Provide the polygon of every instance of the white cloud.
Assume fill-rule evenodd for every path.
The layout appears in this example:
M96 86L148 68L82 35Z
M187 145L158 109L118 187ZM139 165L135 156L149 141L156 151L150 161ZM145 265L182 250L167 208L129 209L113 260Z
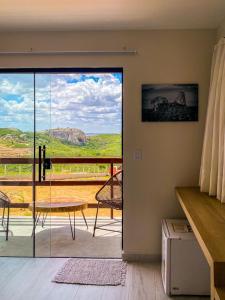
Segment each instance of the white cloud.
M37 85L36 95L37 129L42 130L48 128L51 122L51 127L74 127L79 128L87 132L116 132L120 131L121 123L122 87L121 81L111 74L97 74L94 79L92 74L87 74L84 79L84 75L76 74L55 74L51 76L41 75L36 76L36 87ZM24 130L32 130L33 126L33 121L31 117L33 110L33 86L32 81L20 80L16 80L14 75L14 80L4 79L0 78L0 115L1 117L0 126L3 127L10 123L11 116L11 123L20 126ZM51 121L50 119L50 108L51 109Z

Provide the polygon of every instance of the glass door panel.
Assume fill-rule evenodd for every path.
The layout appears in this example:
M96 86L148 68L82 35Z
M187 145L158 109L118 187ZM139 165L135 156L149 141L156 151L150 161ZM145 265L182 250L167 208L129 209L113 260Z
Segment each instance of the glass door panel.
M52 190L51 188L52 196L52 207L58 206L59 207L58 211L52 212L51 233L51 256L56 257L65 257L76 256L77 240L75 235L78 234L78 226L80 222L78 218L82 216L80 211L75 212L71 206L71 211L66 209L65 205L69 205L73 206L75 202L81 200L78 193L75 192L76 187L72 185L64 185L64 182L72 181L76 179L75 169L75 165L66 163L63 162L64 159L70 157L74 158L78 156L76 152L79 147L77 146L83 144L85 136L78 126L77 126L80 116L76 113L79 106L79 98L81 95L78 90L74 90L74 82L79 81L82 75L77 73L51 73L51 144L49 151L51 158L60 158L62 161L61 163L53 163L52 168ZM83 226L83 220L81 222Z
M83 72L77 73L72 71L67 73L51 73L51 110L50 142L47 153L52 159L51 179L52 183L51 192L52 215L51 220L50 247L51 256L57 257L119 257L121 253L121 236L114 236L103 231L99 233L100 239L92 237L97 204L95 197L96 193L103 184L93 185L93 181L104 181L108 179L112 172L109 164L90 163L93 158L115 157L122 157L121 129L122 117L122 73L91 73ZM106 224L113 220L110 209L101 209L99 215L100 221ZM64 205L75 205L80 202L87 202L92 208L72 210L69 212L63 208ZM52 208L60 202L62 207L57 212ZM122 215L119 211L113 215L121 219ZM81 161L74 163L73 158ZM55 158L60 158L60 162L56 162ZM82 161L87 158L86 164ZM88 229L85 220L88 220ZM72 162L67 162L70 157ZM73 184L76 180L77 185Z
M31 206L33 199L33 187L32 178L33 166L34 132L34 75L31 73L0 73L0 219L0 256L33 256L33 240L32 235L33 223L32 210Z
M35 255L38 257L51 257L51 184L51 165L47 166L49 152L49 148L51 144L51 75L43 73L35 73L35 121L36 125L35 142L36 155L38 163L36 169L36 192L35 215L36 220L35 225Z

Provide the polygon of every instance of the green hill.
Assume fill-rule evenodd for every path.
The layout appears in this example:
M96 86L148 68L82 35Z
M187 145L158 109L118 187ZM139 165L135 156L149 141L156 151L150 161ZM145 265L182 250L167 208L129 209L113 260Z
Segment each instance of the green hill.
M121 134L100 134L93 136L87 137L87 142L83 145L74 145L63 141L48 135L47 132L36 132L36 149L40 145L46 145L47 149L47 155L51 157L104 157L108 156L119 157L121 156L122 149L121 144ZM0 128L0 145L10 149L27 148L33 148L34 137L32 132L24 132L18 129L14 128Z

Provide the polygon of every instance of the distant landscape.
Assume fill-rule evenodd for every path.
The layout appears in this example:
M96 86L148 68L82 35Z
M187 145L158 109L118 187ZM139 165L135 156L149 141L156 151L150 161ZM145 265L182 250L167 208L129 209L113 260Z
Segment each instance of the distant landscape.
M122 148L121 143L121 134L99 134L87 136L81 130L74 128L57 128L36 133L36 157L38 157L38 146L46 145L46 156L51 158L52 157L121 157ZM28 157L33 158L33 150L34 136L32 132L24 132L15 128L0 128L0 158L7 157L21 157L25 158ZM78 178L88 178L93 179L97 176L105 176L109 171L109 166L106 164L94 165L96 164L54 164L52 170L47 172L47 179L50 174L52 179L67 180ZM27 180L31 179L32 173L32 165L6 165L0 164L0 178L3 180L12 180L14 179Z
M54 130L60 130L58 129L54 129L51 131L36 132L36 146L42 145L46 145L47 149L47 153L49 157L110 157L108 156L117 157L121 157L121 134L98 134L85 136L85 141L75 142L70 139L56 137L54 134ZM32 132L24 132L15 128L0 128L0 157L32 157L33 153L32 154L33 149L34 137ZM76 130L78 135L85 134L78 129L69 129L72 130ZM62 131L67 129L61 129Z

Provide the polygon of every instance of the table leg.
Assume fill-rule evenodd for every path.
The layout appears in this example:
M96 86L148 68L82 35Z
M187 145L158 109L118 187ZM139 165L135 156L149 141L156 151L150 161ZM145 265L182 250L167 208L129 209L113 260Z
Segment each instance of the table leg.
M42 228L43 228L48 214L48 212L46 212L45 216L43 212L42 224Z
M71 233L72 235L72 239L75 240L75 212L74 210L74 215L73 220L74 218L73 223L73 227L72 225L71 216L70 218L70 213L68 212L70 224Z
M6 233L6 240L8 240L9 226L9 212L10 208L8 205L7 219Z
M88 230L88 225L84 214L83 210L81 210L82 215L84 220L87 227Z
M33 227L31 238L33 236L37 225L40 217L41 216L41 212L37 213L36 213L35 217L35 221Z

